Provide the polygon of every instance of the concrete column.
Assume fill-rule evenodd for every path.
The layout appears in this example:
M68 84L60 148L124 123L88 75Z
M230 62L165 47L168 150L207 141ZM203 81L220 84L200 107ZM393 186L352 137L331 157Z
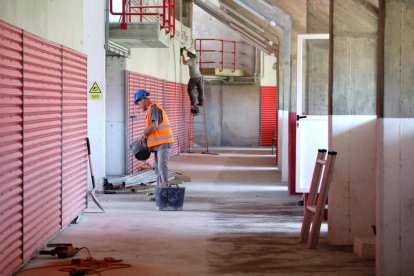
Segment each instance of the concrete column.
M414 218L414 164L414 53L413 49L414 41L414 1L400 0L388 1L380 0L380 19L379 30L383 31L379 50L383 52L383 65L379 66L379 74L383 74L383 79L378 80L378 96L379 100L378 109L379 116L377 134L379 138L377 148L378 152L377 187L377 248L376 275L414 275Z
M105 1L94 0L83 1L83 15L84 29L83 40L84 46L83 51L88 57L88 92L96 81L102 93L102 97L98 100L88 99L88 135L91 145L91 154L93 166L93 170L98 190L102 190L103 177L105 176L105 96L105 51L104 47L105 41L105 18Z
M106 150L107 154L105 159L106 169L106 175L108 176L128 174L127 162L126 161L129 150L129 145L126 144L126 139L127 121L125 117L126 108L125 81L125 73L126 61L124 57L108 56L106 60L106 89L107 93L106 98Z
M331 39L329 97L329 149L337 151L338 155L336 160L332 185L329 194L329 211L328 215L329 231L328 236L330 244L352 244L355 236L373 235L371 225L375 224L375 190L376 148L376 66L377 26L377 9L367 1L355 0L330 0L330 35Z

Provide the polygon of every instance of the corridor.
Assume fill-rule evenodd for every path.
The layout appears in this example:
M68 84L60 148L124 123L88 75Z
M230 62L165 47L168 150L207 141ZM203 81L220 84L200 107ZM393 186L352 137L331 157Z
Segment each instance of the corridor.
M191 177L191 181L183 184L186 189L185 199L183 211L156 211L154 202L149 201L145 193L105 194L97 194L98 200L107 212L101 213L91 200L79 223L70 225L56 235L51 243L71 243L76 247L87 247L95 260L102 260L105 256L121 260L132 267L104 271L101 275L289 275L375 275L375 262L359 260L352 252L352 246L330 246L327 242L327 224L322 225L320 242L316 250L306 249L306 245L297 243L301 225L303 208L295 205L301 196L289 196L287 186L280 183L280 175L275 166L275 156L271 154L271 148L209 148L215 155L200 154L201 150L195 153L186 153L170 158L170 169ZM58 270L68 266L56 266L70 261L48 256L36 256L16 275L65 275ZM88 258L87 250L81 250L74 258ZM29 268L51 266L47 268L37 269Z

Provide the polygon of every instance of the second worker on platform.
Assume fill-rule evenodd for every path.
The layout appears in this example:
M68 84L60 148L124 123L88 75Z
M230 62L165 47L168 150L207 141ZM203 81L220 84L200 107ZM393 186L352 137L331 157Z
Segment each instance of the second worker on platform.
M180 54L182 57L182 63L189 66L189 72L190 78L188 84L188 94L190 98L191 106L191 111L194 116L200 114L198 106L202 106L204 103L204 96L202 76L199 69L199 64L197 60L196 51L194 48L185 49L187 48L180 48ZM198 102L196 105L196 98L194 90L195 87L197 87L198 97L197 96ZM186 51L188 59L186 61L183 52Z

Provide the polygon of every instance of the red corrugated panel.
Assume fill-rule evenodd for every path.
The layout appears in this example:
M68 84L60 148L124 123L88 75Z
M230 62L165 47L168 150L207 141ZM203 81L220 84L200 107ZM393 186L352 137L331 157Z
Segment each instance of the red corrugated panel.
M261 146L268 146L272 145L272 142L275 135L277 140L277 128L277 88L274 86L262 86L261 89Z
M183 118L180 116L182 107L181 90L181 85L174 82L170 82L166 81L166 103L165 107L167 114L169 118L175 141L173 145L172 155L178 154L182 142L179 137L181 126L180 126Z
M169 117L170 122L176 142L174 144L172 154L177 154L179 150L184 151L189 145L189 137L192 136L192 127L193 117L190 113L190 101L186 91L188 85L177 84L152 77L132 72L126 71L125 81L126 85L127 95L126 105L128 126L128 149L130 143L139 138L145 128L145 113L137 109L133 102L133 96L136 90L140 88L145 88L150 91L152 101L162 104ZM144 163L135 159L129 151L128 164L128 173L131 174L138 171L140 166L144 165ZM145 162L152 165L153 161L153 156Z
M22 222L22 201L23 183L22 179L23 169L22 160L23 156L22 133L23 109L22 99L23 95L22 86L22 31L7 24L0 21L0 275L11 275L22 263L22 241L23 237Z
M24 89L23 98L23 153L23 172L24 188L23 197L24 205L23 228L23 260L28 259L36 252L37 248L50 238L60 229L61 195L61 154L62 140L61 115L62 111L61 80L61 46L48 42L23 31L23 85Z
M180 99L183 104L180 113L181 118L183 118L182 125L179 136L182 146L180 146L182 152L187 151L193 146L194 136L194 116L189 112L191 108L191 103L188 94L187 90L188 88L187 84L181 84L181 97Z
M163 84L155 82L155 79L151 77L144 75L132 72L126 71L127 97L127 104L128 133L128 138L127 142L128 154L128 173L132 174L140 170L140 168L146 164L152 165L154 159L153 155L147 160L145 162L139 161L134 157L129 149L129 145L134 141L138 139L143 132L145 128L145 122L146 114L136 106L134 104L133 98L135 91L141 88L144 88L149 90L151 94L151 99L157 102L162 104L162 90ZM155 83L153 90L151 86ZM161 101L159 102L159 98Z
M62 227L68 224L86 208L87 176L87 150L86 146L87 128L87 56L64 47L62 51L63 76L62 80L63 84L62 127L62 213Z

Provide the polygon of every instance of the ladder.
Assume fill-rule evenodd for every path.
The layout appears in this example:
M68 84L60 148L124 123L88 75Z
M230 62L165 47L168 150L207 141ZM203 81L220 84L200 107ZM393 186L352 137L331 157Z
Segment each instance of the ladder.
M195 116L196 119L196 117L201 118L201 122L198 123L203 124L203 128L204 140L205 151L201 152L201 154L204 154L219 155L216 153L209 152L208 143L208 132L206 120L206 113L205 102L204 105L199 108L203 110L201 111L200 109L200 114L198 114L202 116Z
M300 242L307 242L307 248L315 249L318 242L322 220L329 190L332 179L333 170L337 152L333 151L328 151L324 149L319 149L316 159L314 170L307 203L304 210L304 217L301 231L299 239ZM318 194L318 188L319 190L319 197Z

